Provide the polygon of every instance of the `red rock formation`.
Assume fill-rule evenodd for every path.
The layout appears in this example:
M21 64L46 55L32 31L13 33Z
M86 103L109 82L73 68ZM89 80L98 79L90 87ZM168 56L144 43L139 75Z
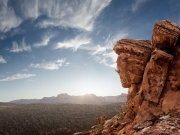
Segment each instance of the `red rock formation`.
M147 62L149 59L151 51L151 42L147 40L139 40L127 39L123 39L118 41L114 48L114 51L119 55L117 61L117 70L115 70L119 73L121 81L123 87L128 88L134 83L138 83L141 81L144 70L145 67Z
M101 134L106 135L113 134L122 135L157 135L161 133L166 134L180 134L180 91L180 27L176 24L168 20L164 20L155 24L154 26L152 38L152 44L150 41L144 40L122 39L118 41L113 50L118 54L117 63L117 72L120 76L120 79L123 87L129 88L128 92L127 101L127 110L124 117L120 114L105 122L101 130L96 130L99 128L94 128L90 134L90 135L94 135L101 132Z
M152 53L150 61L147 63L146 68L144 72L142 84L141 89L141 91L143 91L145 99L148 101L151 101L157 104L159 102L159 98L163 89L165 82L167 77L168 69L170 63L173 59L173 56L163 51L155 49Z
M162 21L161 21L155 24L154 27L153 31L152 40L153 48L156 48L164 50L172 49L175 45L176 47L177 42L179 38L180 29L177 24L176 24L173 22L169 20L164 20Z
M153 125L153 121L155 121L160 115L167 114L173 109L180 104L180 87L180 46L178 42L180 39L180 30L178 25L168 20L164 20L155 24L154 26L152 38L152 52L151 50L150 43L148 46L146 41L143 43L136 40L123 39L117 42L113 50L119 55L117 61L117 72L119 73L123 87L129 87L128 94L127 102L128 106L126 114L122 122L129 122L129 124L122 129L119 129L118 133L133 134L139 130L149 126ZM141 49L142 45L145 45L142 47L147 49Z
M136 70L140 70L139 74L142 77L137 78L136 76L137 81L133 81L132 77L129 73L129 68L126 67L125 71L124 64L120 58L123 58L124 53L122 48L130 48L135 46L127 44L128 45L123 42L118 41L114 48L115 52L119 55L117 61L117 65L120 76L124 81L125 79L129 82L128 85L130 87L128 93L128 106L126 115L123 120L131 123L128 126L118 132L121 133L126 132L126 134L132 134L132 132L137 132L134 130L140 130L136 127L140 126L142 129L142 125L146 125L145 127L152 125L154 120L161 115L170 113L169 112L173 109L180 104L180 89L180 45L179 47L178 42L180 35L180 30L178 25L168 20L164 20L155 24L152 37L152 50L150 58L145 58L148 60L144 60L144 70L138 66ZM129 61L130 56L133 56L133 52L132 54L128 54L129 57L126 56L126 65L136 66L137 63L132 65ZM143 61L138 57L134 57L134 61ZM134 49L137 55L138 49ZM123 47L119 47L121 42L122 46ZM130 129L133 131L130 133ZM124 87L124 84L121 85Z

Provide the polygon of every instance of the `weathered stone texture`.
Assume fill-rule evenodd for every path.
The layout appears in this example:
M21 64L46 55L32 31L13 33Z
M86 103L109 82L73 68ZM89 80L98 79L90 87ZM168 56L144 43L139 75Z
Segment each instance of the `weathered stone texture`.
M172 49L175 45L176 47L176 44L179 38L180 30L178 26L178 25L173 22L169 20L165 20L161 21L155 24L154 27L153 31L152 40L153 49L157 48L160 49L165 50Z
M167 114L174 108L180 104L180 92L177 90L180 90L180 47L179 43L180 39L180 30L178 25L168 20L164 20L155 24L153 29L152 42L146 40L142 40L122 39L118 41L113 50L118 54L117 63L117 71L120 76L122 85L124 87L129 88L128 92L127 101L128 106L124 121L132 123L130 125L119 131L119 133L127 132L126 134L131 133L127 130L131 127L132 132L134 132L133 125L139 125L139 123L152 123L158 117L163 114Z
M173 56L167 53L160 50L154 50L152 53L150 61L147 64L145 69L142 83L142 87L141 88L144 93L145 97L145 98L147 101L151 101L155 103L157 103L159 102L159 98L163 89L166 79L168 71L169 63L173 60Z
M117 61L117 70L115 70L119 73L121 82L123 87L128 88L134 83L138 83L141 81L144 70L145 67L147 62L149 59L151 52L151 42L147 40L139 40L127 39L123 39L118 41L114 48L114 51L119 55Z
M123 118L120 116L115 117L105 122L104 126L103 135L115 134L120 135L145 135L174 134L180 134L180 94L180 27L172 21L166 20L162 20L164 21L157 22L154 26L152 38L152 42L145 40L122 39L118 41L113 50L118 54L117 63L117 72L120 76L120 79L123 87L128 88L127 105L127 110L125 115Z

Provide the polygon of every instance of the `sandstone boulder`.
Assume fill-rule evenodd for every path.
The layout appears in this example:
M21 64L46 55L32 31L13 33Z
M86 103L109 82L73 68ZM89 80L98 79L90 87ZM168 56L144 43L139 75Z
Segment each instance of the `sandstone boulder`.
M180 133L180 76L180 27L176 24L171 21L167 20L162 20L164 21L157 22L154 26L152 38L152 44L149 40L144 40L122 39L118 41L113 50L118 54L117 63L117 72L120 76L120 80L123 87L128 88L127 105L127 109L123 116L117 115L111 119L104 122L103 126L101 121L99 123L101 127L101 131L97 128L92 131L90 135L96 135L99 133L105 135L113 134L122 135L149 135L170 134L179 135Z
M144 93L145 96L144 96L147 101L151 101L155 103L157 103L159 102L159 98L162 92L166 79L168 71L169 63L173 60L173 56L172 55L160 50L155 49L152 53L150 61L147 64L144 72L142 84L141 88Z
M153 120L154 121L163 114L167 114L177 106L180 105L180 92L177 90L180 90L180 29L178 25L168 20L164 20L155 24L152 37L152 43L146 40L142 40L122 39L118 41L113 50L118 54L117 63L117 71L120 76L120 79L123 87L129 88L128 92L127 101L127 110L123 122L128 122L131 123L119 131L119 133L131 134L135 132L134 129L144 128L153 124ZM147 123L143 125L142 123ZM141 124L141 126L138 125Z
M117 70L116 70L120 76L120 79L123 87L128 88L130 87L132 83L138 83L141 81L145 66L150 57L151 51L151 42L147 40L139 40L127 39L123 39L118 41L114 48L114 51L119 55L117 61Z
M152 40L153 49L157 48L159 49L168 51L174 48L176 45L179 38L180 33L180 29L178 25L175 23L169 20L165 20L161 21L155 24L154 27L153 31Z

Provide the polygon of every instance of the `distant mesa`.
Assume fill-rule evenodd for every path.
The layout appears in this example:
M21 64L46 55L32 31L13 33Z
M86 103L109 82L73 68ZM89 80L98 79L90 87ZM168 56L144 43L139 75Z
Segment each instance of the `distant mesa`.
M23 104L31 104L38 103L55 104L63 103L74 104L109 104L113 103L126 102L127 96L127 94L123 93L121 95L115 96L107 96L101 97L103 96L97 96L94 94L87 94L79 96L73 96L67 94L67 93L64 93L57 95L57 97L44 97L41 99L22 99L10 101L10 103Z

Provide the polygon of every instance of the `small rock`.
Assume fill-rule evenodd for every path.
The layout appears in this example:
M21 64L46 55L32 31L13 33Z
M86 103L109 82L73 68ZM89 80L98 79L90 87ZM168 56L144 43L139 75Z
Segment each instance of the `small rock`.
M148 127L152 125L153 124L152 121L143 121L138 123L132 128L136 130L140 130Z

